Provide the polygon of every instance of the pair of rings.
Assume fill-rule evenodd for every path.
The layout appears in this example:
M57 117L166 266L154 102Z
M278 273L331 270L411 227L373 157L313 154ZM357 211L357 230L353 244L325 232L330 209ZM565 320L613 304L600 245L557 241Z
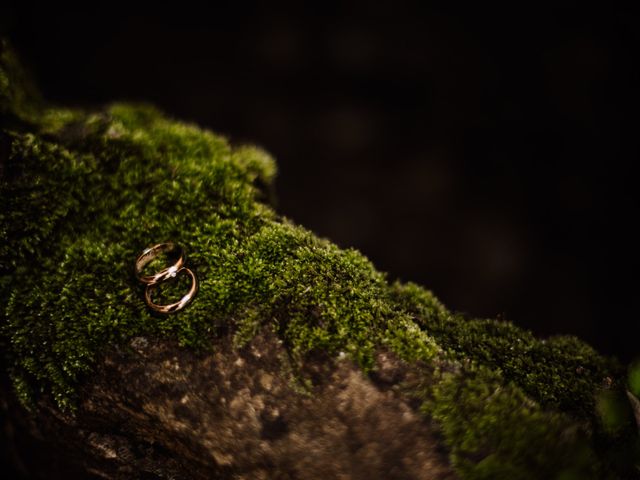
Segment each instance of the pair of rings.
M138 280L146 285L145 292L145 301L152 310L162 313L171 313L179 311L187 305L194 297L198 289L198 282L194 272L184 266L186 261L184 250L173 242L158 244L144 250L136 260L135 265L135 273ZM178 302L166 305L159 305L152 302L151 295L154 288L161 283L177 277L182 271L191 277L191 287L187 294L181 298ZM174 264L151 275L142 275L142 269L160 254L176 251L178 258Z

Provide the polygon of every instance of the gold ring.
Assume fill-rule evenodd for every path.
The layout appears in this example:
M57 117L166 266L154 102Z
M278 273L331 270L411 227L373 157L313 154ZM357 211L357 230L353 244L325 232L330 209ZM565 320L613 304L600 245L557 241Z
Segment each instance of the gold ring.
M144 250L136 260L135 265L135 274L138 280L146 285L145 294L145 300L148 306L153 310L162 313L172 313L181 309L191 301L197 292L198 288L198 282L194 272L185 267L185 254L183 249L174 243L168 242L159 244ZM151 292L158 284L176 277L181 271L185 271L191 278L191 287L188 293L179 301L168 305L159 305L154 303L151 299ZM179 258L174 264L152 275L142 275L142 269L162 252L170 252L175 250L179 253Z
M139 281L148 285L152 285L163 281L171 277L175 277L178 271L184 266L185 260L184 249L171 242L166 243L161 243L149 248L145 249L135 262L135 273ZM162 252L170 252L175 250L179 250L179 257L175 264L160 271L153 275L142 275L142 269Z
M172 277L175 276L181 272L186 272L191 278L192 284L188 293L179 301L168 305L158 305L153 303L151 299L151 290L155 288L158 283L148 284L145 290L145 299L148 306L155 311L162 313L172 313L181 309L191 301L195 295L198 289L198 283L195 274L189 269L185 267L181 267Z

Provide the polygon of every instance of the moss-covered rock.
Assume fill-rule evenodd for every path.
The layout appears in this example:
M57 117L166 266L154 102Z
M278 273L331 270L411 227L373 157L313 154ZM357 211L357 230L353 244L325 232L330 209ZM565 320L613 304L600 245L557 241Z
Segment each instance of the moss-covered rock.
M280 340L295 370L315 354L351 359L367 375L379 374L375 356L386 350L419 372L419 381L406 384L402 394L414 400L426 422L433 419L440 430L452 464L461 478L616 478L633 473L639 443L628 403L614 409L620 415L612 427L606 421L606 397L624 398L625 372L614 359L605 358L576 338L563 336L542 340L510 323L466 318L449 311L427 290L415 284L390 283L363 255L352 249L342 249L276 213L266 200L277 168L272 158L257 146L232 146L225 138L200 127L172 119L150 104L111 103L94 112L51 105L39 98L5 39L0 46L0 239L0 337L6 369L23 404L37 411L38 399L51 396L62 411L73 413L88 379L107 352L138 337L167 338L200 353L214 351L222 338L230 335L236 348L242 348L267 329ZM181 244L201 283L197 297L187 308L173 315L154 315L144 304L142 288L133 274L133 261L145 247L168 240ZM162 292L167 298L181 296L182 280ZM636 373L631 384L637 394Z

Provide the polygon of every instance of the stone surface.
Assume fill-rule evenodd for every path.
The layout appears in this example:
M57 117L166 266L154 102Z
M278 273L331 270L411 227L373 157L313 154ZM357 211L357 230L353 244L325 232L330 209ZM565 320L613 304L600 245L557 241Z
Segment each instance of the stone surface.
M33 435L42 439L51 455L67 459L58 475L68 471L87 472L100 478L117 479L135 478L306 479L348 478L353 479L454 479L436 428L416 410L417 403L404 394L399 385L415 383L418 374L387 351L376 355L377 375L364 375L359 367L345 358L317 358L306 365L303 371L294 372L286 351L276 336L266 330L241 349L234 348L230 338L222 340L213 354L200 355L166 340L137 337L128 345L108 353L92 378L83 388L82 401L75 416L60 414L51 402L42 401L39 414L32 418L19 414ZM51 478L51 464L28 466L36 478ZM28 465L28 459L21 457L20 464Z

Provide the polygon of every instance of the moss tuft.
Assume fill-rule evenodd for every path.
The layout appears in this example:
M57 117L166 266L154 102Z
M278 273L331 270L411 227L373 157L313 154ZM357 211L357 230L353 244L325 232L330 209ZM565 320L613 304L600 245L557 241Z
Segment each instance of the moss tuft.
M557 336L544 340L537 339L528 331L507 322L488 319L467 319L459 315L448 312L434 297L431 293L412 283L404 285L397 283L393 287L394 296L425 330L455 359L471 359L482 365L502 372L506 381L512 381L543 406L573 413L578 417L590 416L594 410L595 394L607 379L620 378L623 371L620 365L613 359L602 357L588 345L572 336Z
M9 119L27 121L38 116L44 102L38 90L24 67L19 60L9 41L5 38L0 37L0 118L4 121Z
M432 392L429 400L424 403L423 410L442 424L446 441L450 448L452 463L465 479L512 479L601 478L596 468L596 455L589 443L588 435L566 414L547 411L524 394L521 389L509 382L505 382L500 373L481 366L470 365L455 372L443 373Z
M628 369L628 381L629 389L636 397L640 398L640 360L636 360L631 363Z

